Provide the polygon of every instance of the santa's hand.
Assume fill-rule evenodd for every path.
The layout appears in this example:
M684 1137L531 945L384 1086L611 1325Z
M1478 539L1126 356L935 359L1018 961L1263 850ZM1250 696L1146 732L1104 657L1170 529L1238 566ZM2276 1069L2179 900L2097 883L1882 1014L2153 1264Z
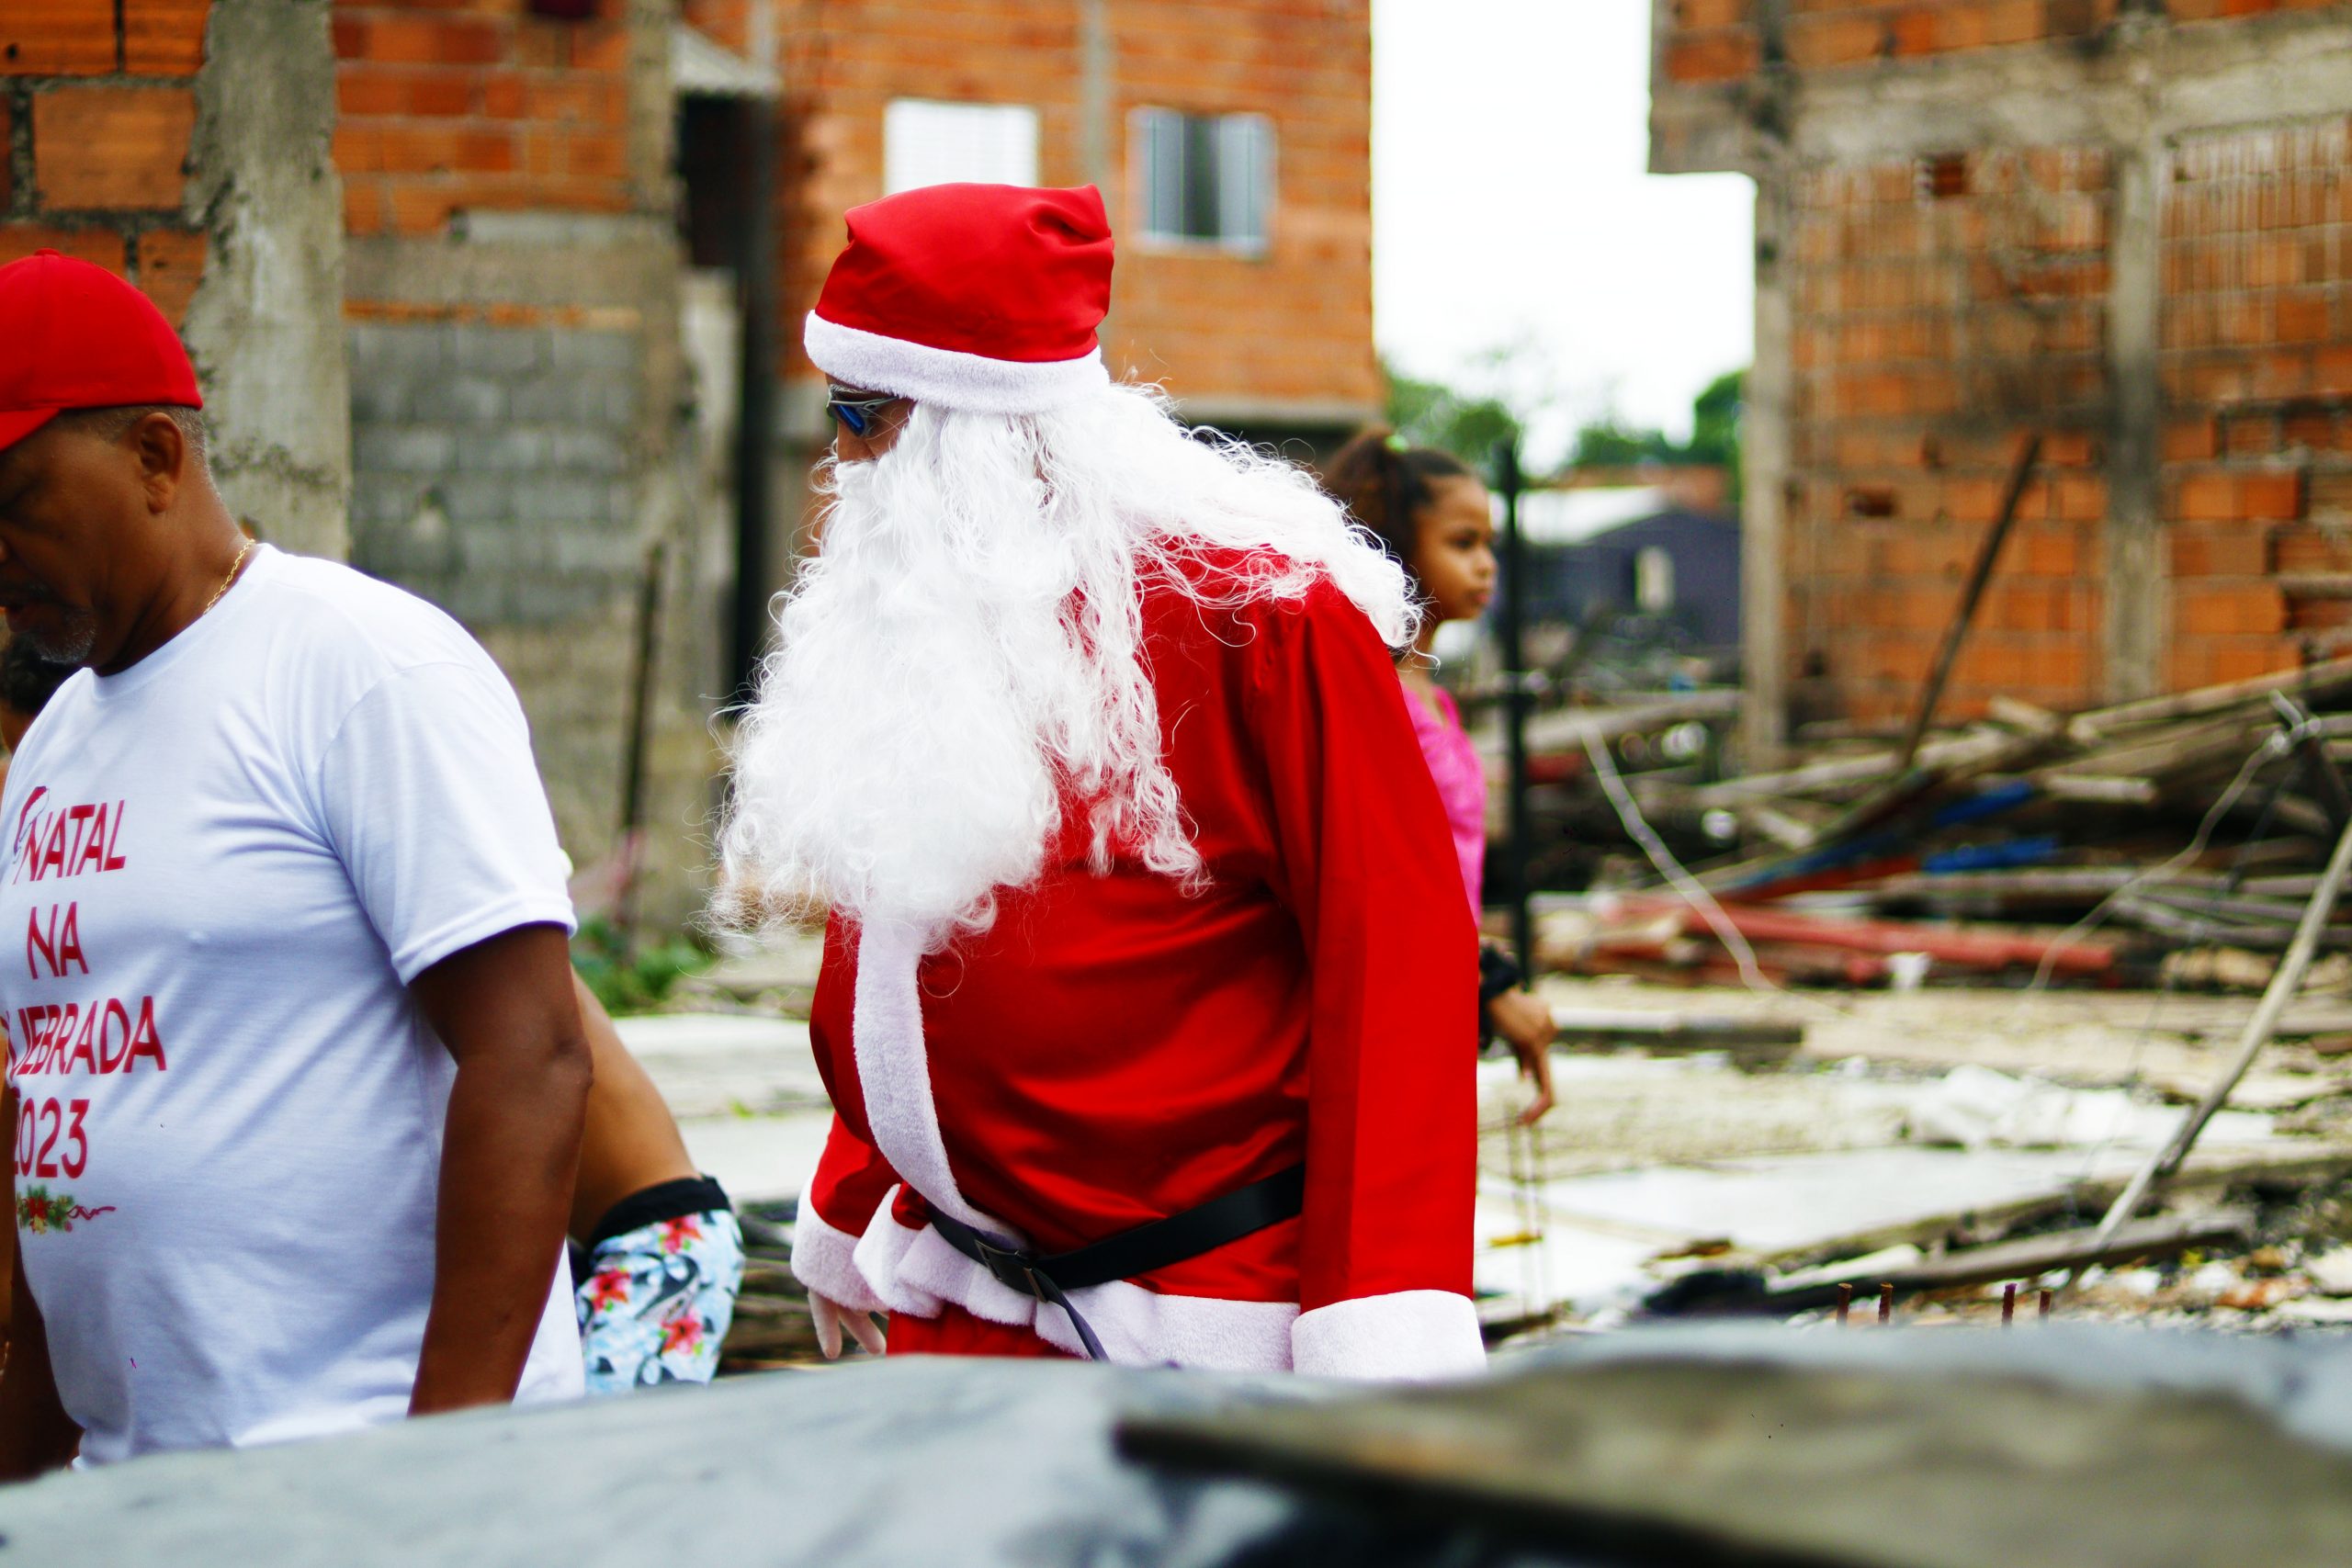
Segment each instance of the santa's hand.
M838 1359L842 1349L842 1329L845 1324L852 1337L869 1353L879 1358L887 1352L885 1336L867 1313L843 1306L813 1291L808 1296L820 1351L829 1359Z

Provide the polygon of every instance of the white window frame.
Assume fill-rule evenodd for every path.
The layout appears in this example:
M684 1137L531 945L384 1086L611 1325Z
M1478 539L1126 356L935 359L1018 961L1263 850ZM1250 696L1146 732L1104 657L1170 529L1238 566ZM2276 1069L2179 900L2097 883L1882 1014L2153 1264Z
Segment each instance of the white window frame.
M885 195L946 183L987 183L1034 186L1038 184L1038 113L1033 106L901 97L889 101L884 114Z
M1131 109L1128 118L1129 176L1136 211L1133 227L1141 243L1154 250L1203 252L1256 258L1269 253L1277 203L1276 175L1279 160L1275 123L1271 116L1255 113L1199 113L1152 105ZM1218 145L1218 235L1188 234L1154 222L1171 204L1179 210L1184 203L1181 185L1164 203L1154 201L1153 179L1182 181L1184 174L1181 162L1171 170L1155 160L1151 151L1156 139L1182 136L1186 121L1213 122ZM1247 209L1254 195L1256 231L1236 233L1231 230L1248 220ZM1228 173L1237 164L1247 167L1241 182Z

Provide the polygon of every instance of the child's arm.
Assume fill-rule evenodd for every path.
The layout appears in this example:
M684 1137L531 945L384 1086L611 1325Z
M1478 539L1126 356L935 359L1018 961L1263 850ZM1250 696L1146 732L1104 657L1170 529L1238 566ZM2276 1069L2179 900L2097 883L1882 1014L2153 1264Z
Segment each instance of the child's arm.
M583 1244L614 1206L630 1196L664 1182L695 1178L698 1173L670 1111L649 1075L626 1048L608 1013L576 975L573 981L584 1031L593 1053L594 1070L569 1226L569 1235Z

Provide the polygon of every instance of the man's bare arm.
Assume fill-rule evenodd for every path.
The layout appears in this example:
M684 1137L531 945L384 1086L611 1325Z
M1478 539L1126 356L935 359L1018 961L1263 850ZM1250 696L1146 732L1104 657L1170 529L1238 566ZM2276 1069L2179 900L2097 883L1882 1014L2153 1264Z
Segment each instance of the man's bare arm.
M563 1244L593 1066L573 991L568 944L561 928L541 925L516 929L454 954L418 976L412 991L458 1068L447 1109L439 1191L435 1286L410 1413L418 1414L511 1401L520 1380Z
M63 1407L55 1386L42 1315L26 1285L20 1256L13 1262L13 1312L6 1369L0 1372L0 1481L22 1480L71 1462L82 1434Z

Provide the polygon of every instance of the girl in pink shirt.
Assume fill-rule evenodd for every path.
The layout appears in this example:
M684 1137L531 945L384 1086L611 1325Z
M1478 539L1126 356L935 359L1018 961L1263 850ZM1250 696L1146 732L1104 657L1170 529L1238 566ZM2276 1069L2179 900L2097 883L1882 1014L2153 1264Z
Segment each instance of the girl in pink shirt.
M1326 476L1330 489L1411 574L1427 615L1415 646L1397 666L1416 730L1447 816L1473 915L1481 910L1487 785L1484 767L1451 695L1434 682L1430 649L1440 624L1476 618L1492 598L1496 571L1491 506L1486 488L1461 462L1440 450L1414 447L1392 432L1376 429L1362 434L1335 455ZM1516 965L1499 948L1489 944L1482 956L1481 1036L1500 1036L1538 1091L1521 1120L1532 1123L1554 1103L1548 1048L1555 1032L1549 1009L1524 987Z

